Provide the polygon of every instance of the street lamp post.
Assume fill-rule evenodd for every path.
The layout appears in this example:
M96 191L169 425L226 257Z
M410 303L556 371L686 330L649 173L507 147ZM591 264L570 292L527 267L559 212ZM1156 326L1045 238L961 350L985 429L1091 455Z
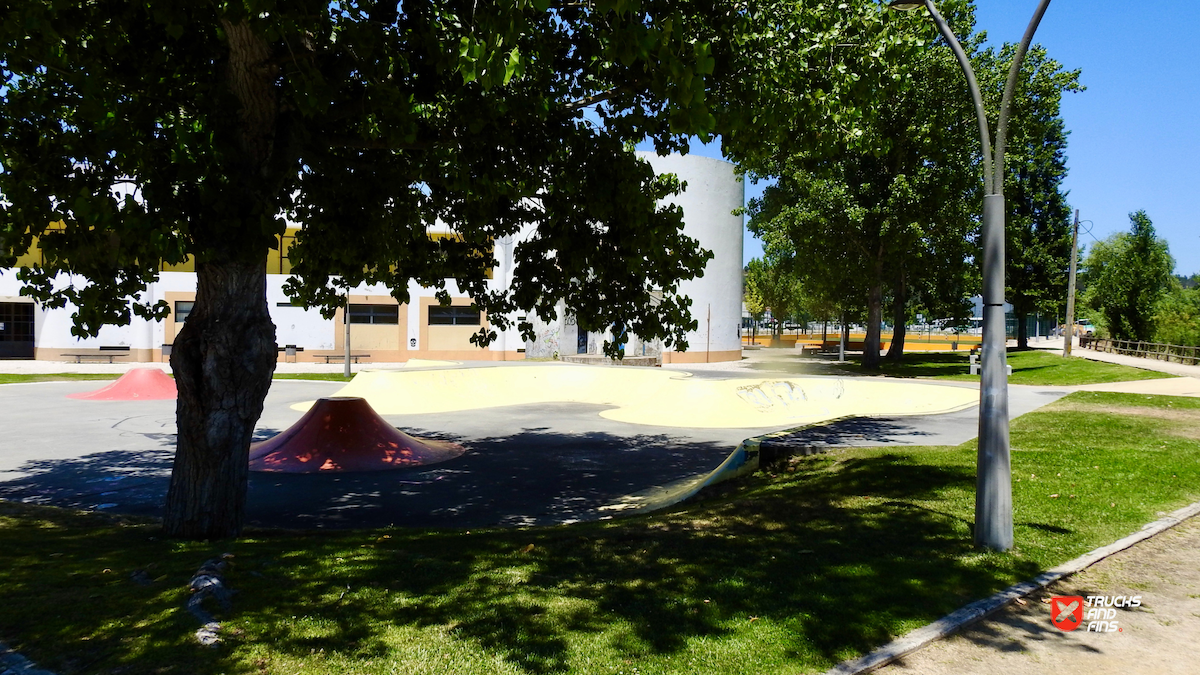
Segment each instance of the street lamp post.
M1013 59L1006 82L998 122L994 155L981 93L968 57L953 33L931 0L916 1L892 0L890 8L903 11L925 8L950 46L967 79L979 126L985 181L982 230L983 326L974 541L977 545L1000 551L1008 550L1013 544L1013 533L1006 360L1006 332L1004 311L1005 265L1005 205L1003 193L1005 145L1008 119L1022 61L1050 0L1041 0Z

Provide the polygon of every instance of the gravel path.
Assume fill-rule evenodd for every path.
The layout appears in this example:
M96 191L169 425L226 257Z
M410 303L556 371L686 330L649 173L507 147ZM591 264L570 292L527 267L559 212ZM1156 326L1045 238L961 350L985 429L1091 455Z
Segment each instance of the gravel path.
M887 675L996 675L1026 675L1050 673L1057 675L1101 675L1135 673L1146 675L1189 675L1200 671L1200 541L1200 518L1194 518L1111 557L1028 598L1025 605L1015 604L945 640L939 641L875 672ZM1060 595L1141 596L1141 608L1116 610L1120 632L1061 631L1051 625L1049 598Z

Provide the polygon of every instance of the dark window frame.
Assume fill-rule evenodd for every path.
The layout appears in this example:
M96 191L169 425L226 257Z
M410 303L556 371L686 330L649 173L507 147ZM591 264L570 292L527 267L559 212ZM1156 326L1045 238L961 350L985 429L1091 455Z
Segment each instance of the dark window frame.
M399 305L389 304L362 304L350 303L348 317L350 324L361 325L399 325Z
M482 312L477 308L469 306L454 306L446 307L438 305L430 305L427 320L429 326L465 325L474 326L482 326Z

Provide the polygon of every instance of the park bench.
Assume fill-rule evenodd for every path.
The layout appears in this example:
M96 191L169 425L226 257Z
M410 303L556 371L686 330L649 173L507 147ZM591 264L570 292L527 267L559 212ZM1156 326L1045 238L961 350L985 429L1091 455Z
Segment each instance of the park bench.
M970 375L977 375L981 374L982 364L978 360L982 354L982 349L978 347L971 349L970 358ZM1012 372L1012 366L1007 364L1006 365L1007 374L1011 376Z
M76 363L81 363L83 359L107 359L108 363L113 363L113 359L128 356L131 349L127 346L101 346L97 352L85 352L66 354L61 356L74 358Z
M344 361L346 355L340 354L334 354L332 355L321 355L325 360L326 365L332 361ZM371 354L351 354L350 357L354 363L359 363L359 358L370 358Z

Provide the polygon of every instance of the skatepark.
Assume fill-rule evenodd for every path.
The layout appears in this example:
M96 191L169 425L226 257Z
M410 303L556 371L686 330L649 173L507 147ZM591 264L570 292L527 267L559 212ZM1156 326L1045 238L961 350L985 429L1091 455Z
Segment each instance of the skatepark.
M841 445L958 444L975 436L977 389L970 385L812 374L792 362L751 358L736 364L666 368L591 366L542 362L505 364L419 361L363 368L351 382L277 379L269 392L255 437L259 442L275 438L301 421L319 399L359 397L396 432L432 444L459 448L432 462L342 466L326 457L307 469L251 470L247 519L250 526L295 528L528 526L593 520L660 508L688 498L703 486L755 468L760 444L806 453ZM160 515L175 445L175 401L162 393L162 372L122 400L103 400L115 384L91 381L48 382L0 386L0 404L14 423L0 467L0 499L151 517ZM1064 396L1063 388L1013 388L1013 417ZM95 371L121 367L96 364L79 368Z

